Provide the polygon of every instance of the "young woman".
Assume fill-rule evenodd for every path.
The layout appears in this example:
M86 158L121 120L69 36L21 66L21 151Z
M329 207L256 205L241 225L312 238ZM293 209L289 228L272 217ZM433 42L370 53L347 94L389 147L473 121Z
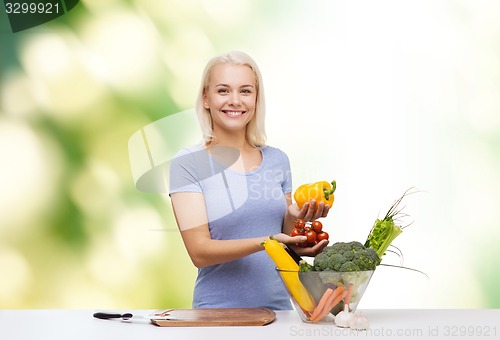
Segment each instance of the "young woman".
M263 250L261 243L272 235L304 256L314 256L326 246L329 241L323 240L313 247L304 248L296 245L305 242L305 236L289 237L295 219L314 220L326 216L330 207L320 203L315 212L315 202L311 201L301 209L291 201L292 187L290 165L287 155L279 149L266 145L264 126L265 107L262 79L256 63L247 55L241 52L231 52L216 57L209 61L203 74L196 109L204 137L204 144L180 150L170 165L170 196L177 223L189 256L198 270L193 299L193 308L265 307L277 310L292 308L284 286L275 270L275 265Z

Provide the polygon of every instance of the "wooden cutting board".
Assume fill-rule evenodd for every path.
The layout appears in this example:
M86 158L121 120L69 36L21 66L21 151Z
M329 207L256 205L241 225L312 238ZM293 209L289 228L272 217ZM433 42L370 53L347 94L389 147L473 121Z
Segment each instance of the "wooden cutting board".
M199 309L174 309L168 312L167 319L151 319L152 323L160 327L183 326L262 326L270 323L275 320L276 316L275 312L266 308L201 308Z

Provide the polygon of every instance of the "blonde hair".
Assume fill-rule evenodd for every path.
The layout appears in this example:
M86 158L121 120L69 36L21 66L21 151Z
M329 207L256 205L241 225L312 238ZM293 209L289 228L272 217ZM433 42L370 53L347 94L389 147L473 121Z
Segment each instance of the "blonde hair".
M213 144L216 138L214 134L211 116L209 110L205 108L203 101L204 95L207 90L213 70L217 65L227 63L235 65L249 66L255 74L257 95L255 113L253 117L247 126L246 133L246 139L252 146L257 147L264 146L266 141L265 124L265 101L261 74L256 62L249 56L243 52L237 51L233 51L222 54L211 59L207 64L204 70L200 87L196 103L196 111L206 146L209 146Z

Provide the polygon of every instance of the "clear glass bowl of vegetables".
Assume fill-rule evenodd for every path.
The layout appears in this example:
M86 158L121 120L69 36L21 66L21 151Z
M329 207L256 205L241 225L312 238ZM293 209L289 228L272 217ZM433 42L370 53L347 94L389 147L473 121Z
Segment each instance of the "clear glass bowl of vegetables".
M288 247L281 248L274 239L264 243L265 249L277 266L277 270L284 284L297 311L304 322L334 322L336 315L343 311L355 311L366 289L377 266L381 264L382 258L395 238L402 233L404 228L412 224L402 225L402 219L407 216L399 206L402 201L407 195L416 192L414 188L410 188L399 198L392 205L382 219L377 218L364 244L356 241L346 242L337 242L324 248L321 253L315 255L313 264L309 264ZM397 267L413 270L425 274L415 269L403 267L402 265ZM400 254L399 249L395 247L395 254Z
M334 316L345 309L346 304L351 312L355 311L367 287L375 270L340 272L331 270L323 271L301 271L283 270L276 268L279 274L286 287L292 302L302 321L314 323L330 323L334 322Z
M286 270L278 267L277 270L301 319L306 322L332 322L338 313L345 310L346 304L348 311L354 312L370 281L376 267L380 262L380 258L373 249L367 248L359 242L338 242L324 248L322 252L315 257L312 265L301 259L295 259L299 263L292 271L289 265Z

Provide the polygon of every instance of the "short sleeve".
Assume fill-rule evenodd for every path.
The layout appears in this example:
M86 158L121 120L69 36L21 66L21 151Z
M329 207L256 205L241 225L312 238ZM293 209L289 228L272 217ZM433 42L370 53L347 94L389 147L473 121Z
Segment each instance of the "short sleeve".
M292 178L290 162L288 156L283 152L282 151L283 165L283 181L282 185L283 193L287 194L292 192Z
M186 149L181 149L171 161L169 176L169 195L178 192L202 192L200 182L197 175L193 153Z

